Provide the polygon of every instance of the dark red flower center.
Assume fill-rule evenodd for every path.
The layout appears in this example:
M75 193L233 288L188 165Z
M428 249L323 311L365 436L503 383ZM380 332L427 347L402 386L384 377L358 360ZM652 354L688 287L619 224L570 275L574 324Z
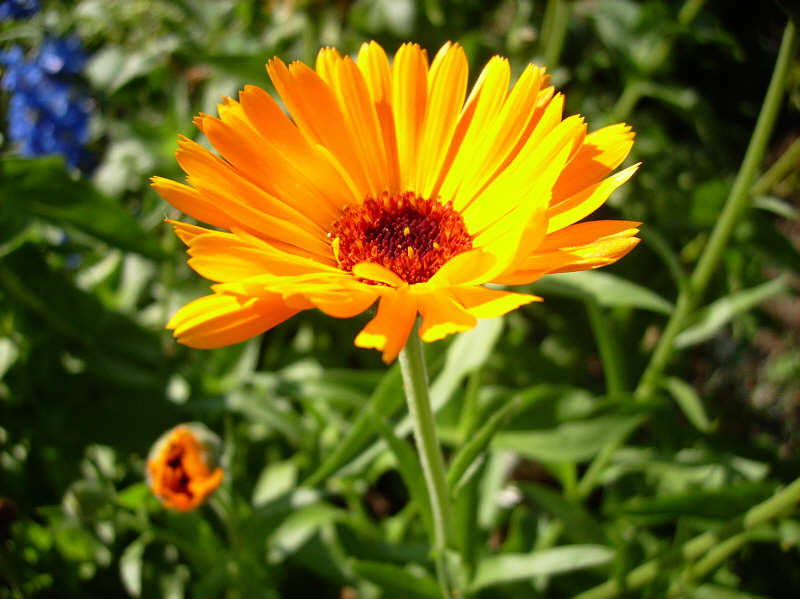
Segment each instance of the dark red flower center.
M411 191L392 195L384 191L376 198L368 196L360 206L345 208L343 215L333 226L330 235L333 240L334 253L341 268L350 272L357 263L366 262L377 263L392 271L409 284L420 283L428 280L453 256L472 248L472 237L467 231L462 217L449 202L445 204L433 198L425 199Z

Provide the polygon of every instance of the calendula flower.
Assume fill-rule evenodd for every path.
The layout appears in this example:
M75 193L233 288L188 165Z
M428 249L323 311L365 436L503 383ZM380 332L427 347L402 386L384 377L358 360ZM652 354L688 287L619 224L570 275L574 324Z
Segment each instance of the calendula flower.
M148 482L152 491L162 502L164 506L182 511L189 511L200 505L219 485L223 478L223 470L215 465L215 457L219 444L218 438L202 424L193 423L179 425L165 433L154 445L149 455L147 464Z
M289 114L264 90L251 85L219 106L219 118L202 114L194 120L220 155L181 137L176 157L187 176L188 186L158 177L153 179L154 188L177 209L222 231L173 222L177 235L188 245L189 265L213 282L212 293L185 305L167 324L181 343L200 348L224 346L258 335L302 310L317 308L333 317L353 317L378 302L377 313L354 340L357 346L382 350L384 361L392 361L403 347L418 314L422 317L420 336L428 342L474 327L478 318L492 318L541 298L487 286L528 284L545 274L595 268L615 262L637 244L638 223L625 221L577 222L594 211L636 171L637 165L612 175L631 150L634 133L622 123L589 133L581 116L562 118L564 98L553 90L543 69L530 64L509 91L509 61L499 56L490 59L467 96L468 65L464 50L457 44L445 43L429 65L425 51L415 44L402 45L391 64L380 45L373 42L362 45L356 61L328 47L319 52L314 70L299 61L287 65L275 57L266 69Z

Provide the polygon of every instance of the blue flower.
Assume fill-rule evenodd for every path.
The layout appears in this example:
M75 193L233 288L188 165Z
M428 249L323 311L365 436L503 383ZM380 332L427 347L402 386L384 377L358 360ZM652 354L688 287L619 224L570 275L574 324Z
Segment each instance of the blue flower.
M38 0L0 0L0 21L11 19L22 19L27 18L38 12L40 7Z
M67 38L53 38L45 40L41 47L40 52L35 61L42 69L51 74L57 74L61 72L76 74L81 70L86 60L86 55L81 46L81 41L75 36Z
M89 120L93 103L76 83L74 75L78 73L86 58L77 38L45 40L36 59L28 61L18 46L0 54L0 64L6 65L5 74L0 82L0 87L11 92L8 108L8 138L17 143L21 154L27 157L61 153L71 167L77 167L84 160L83 146L87 143L89 132Z

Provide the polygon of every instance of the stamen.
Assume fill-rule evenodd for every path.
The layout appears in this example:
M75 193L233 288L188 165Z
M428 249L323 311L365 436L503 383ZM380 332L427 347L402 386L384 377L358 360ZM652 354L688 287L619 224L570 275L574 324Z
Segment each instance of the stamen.
M452 256L472 248L472 237L467 231L462 217L449 202L445 204L433 198L425 199L412 192L393 194L384 191L376 198L368 196L360 206L346 208L341 218L334 224L330 233L334 255L342 269L349 271L357 264L363 262L377 263L397 274L401 279L411 284L428 281Z

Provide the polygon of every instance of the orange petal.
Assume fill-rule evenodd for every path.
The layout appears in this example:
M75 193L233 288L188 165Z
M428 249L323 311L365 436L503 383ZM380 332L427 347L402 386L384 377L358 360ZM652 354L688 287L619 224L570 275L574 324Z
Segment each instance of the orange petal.
M355 182L363 199L369 189L366 176L359 160L353 140L349 136L341 110L332 90L318 74L300 62L293 62L288 69L280 59L274 58L267 65L268 72L276 89L300 131L312 145L319 144L327 148L339 160Z
M279 296L268 298L254 298L243 302L232 296L212 294L193 301L181 308L167 324L167 328L174 330L174 335L180 343L199 349L208 349L220 347L240 342L258 335L296 314L298 310L288 308Z
M415 320L417 312L416 297L411 295L404 290L400 290L383 296L380 301L377 314L364 328L354 340L357 347L378 349L382 351L383 362L388 363L395 359L405 345Z
M457 302L446 294L440 292L422 295L418 296L419 311L423 319L419 332L421 339L426 342L432 342L443 338L451 334L472 329L477 323L476 317L468 312Z

